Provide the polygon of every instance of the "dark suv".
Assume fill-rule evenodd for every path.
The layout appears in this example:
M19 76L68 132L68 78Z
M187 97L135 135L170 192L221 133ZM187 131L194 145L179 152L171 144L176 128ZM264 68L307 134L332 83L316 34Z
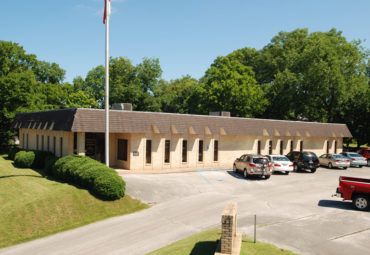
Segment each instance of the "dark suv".
M306 151L301 152L297 151L292 151L286 155L293 163L294 171L296 172L305 169L310 169L313 174L319 166L319 161L317 156L315 153Z

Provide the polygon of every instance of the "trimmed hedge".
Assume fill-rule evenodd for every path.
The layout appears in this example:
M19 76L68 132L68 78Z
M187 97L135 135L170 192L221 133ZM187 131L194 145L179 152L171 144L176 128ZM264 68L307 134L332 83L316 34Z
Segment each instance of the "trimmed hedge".
M125 184L122 179L121 177L116 174L110 173L104 173L95 179L93 189L92 188L93 193L97 195L98 197L109 200L114 200L124 196L125 192Z
M53 153L47 151L33 150L33 151L35 154L35 158L33 163L32 168L40 169L44 169L45 167L45 159L48 157L53 156L55 157Z
M21 150L20 148L15 146L11 146L8 151L8 158L12 160L16 159L15 158L16 153L20 151Z
M21 168L31 168L35 160L35 153L32 151L20 151L15 154L15 156L14 161L16 166L20 167Z
M103 164L88 157L82 156L71 155L58 159L55 163L52 169L53 176L63 181L70 183L76 184L91 191L98 198L109 200L115 200L124 196L125 192L125 183L119 175L112 169Z
M55 163L59 158L53 155L49 155L44 158L44 169L46 173L46 174L51 175L52 173L52 169Z

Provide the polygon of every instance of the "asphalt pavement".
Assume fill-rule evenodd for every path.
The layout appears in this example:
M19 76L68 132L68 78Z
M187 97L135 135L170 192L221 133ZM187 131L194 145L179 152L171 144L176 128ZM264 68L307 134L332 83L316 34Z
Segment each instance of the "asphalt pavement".
M370 212L362 212L354 210L350 202L330 196L335 193L340 175L370 178L370 167L363 167L344 170L320 168L313 174L308 172L294 173L287 175L273 175L269 180L259 179L245 179L229 170L218 169L214 170L200 170L196 172L161 174L123 174L122 176L127 183L127 194L152 205L152 208L136 213L112 218L76 229L0 250L1 254L144 254L201 231L215 227L220 227L222 211L228 202L238 202L238 230L253 238L253 229L254 215L257 215L257 240L272 243L279 247L289 249L301 254L370 254Z

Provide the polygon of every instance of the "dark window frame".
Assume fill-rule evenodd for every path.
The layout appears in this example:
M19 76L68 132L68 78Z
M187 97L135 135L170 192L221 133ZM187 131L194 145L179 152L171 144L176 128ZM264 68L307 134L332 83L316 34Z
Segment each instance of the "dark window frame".
M271 140L269 140L269 153L267 154L272 154L273 141Z
M280 140L280 155L283 155L284 147L283 149L284 143L284 141L282 140Z
M53 153L56 157L56 136L54 136L53 139Z
M199 140L198 147L198 162L203 162L203 154L204 144L203 140Z
M218 162L218 156L219 146L219 142L218 140L214 140L214 156L213 154L214 158L214 161L217 162Z
M59 141L60 140L59 148L60 146L59 150L60 148L60 157L63 157L63 137L60 137Z
M44 135L41 135L41 150L44 151Z
M261 155L261 140L258 140L257 143L257 154L260 155Z
M117 160L128 161L128 140L126 139L118 139L117 142Z
M39 148L39 134L36 134L36 150L40 149Z
M327 140L326 145L326 153L329 154L330 150L330 142L331 141Z
M303 140L301 140L300 143L300 152L303 152Z
M336 155L337 151L337 142L335 139L334 144L334 152Z
M182 163L187 163L187 140L185 139L183 139L182 144Z
M165 140L165 144L164 145L165 147L164 152L165 150L164 159L164 163L168 164L169 162L170 164L171 159L170 161L171 152L170 154L171 145L171 141L169 140Z
M294 141L292 139L290 142L290 152L294 151L293 150L294 145Z
M50 151L50 136L47 136L47 151Z
M151 164L152 162L152 140L148 139L146 141L146 149L145 160L146 164Z

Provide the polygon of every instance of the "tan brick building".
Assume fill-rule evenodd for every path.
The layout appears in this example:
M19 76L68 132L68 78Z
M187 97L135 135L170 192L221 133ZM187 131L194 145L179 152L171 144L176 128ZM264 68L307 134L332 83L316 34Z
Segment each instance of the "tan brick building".
M311 122L272 120L263 119L241 118L222 116L194 115L163 113L110 110L110 163L112 167L134 170L145 170L179 168L207 168L230 167L235 158L245 153L276 154L286 154L292 150L305 150L315 152L318 156L327 152L342 152L343 137L352 137L346 125ZM104 139L105 125L104 110L96 109L83 109L79 108L17 114L12 127L19 130L20 147L28 149L35 149L51 151L57 156L63 156L71 154L86 155L102 161L104 157Z

